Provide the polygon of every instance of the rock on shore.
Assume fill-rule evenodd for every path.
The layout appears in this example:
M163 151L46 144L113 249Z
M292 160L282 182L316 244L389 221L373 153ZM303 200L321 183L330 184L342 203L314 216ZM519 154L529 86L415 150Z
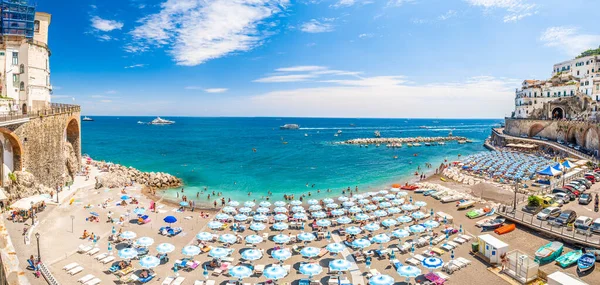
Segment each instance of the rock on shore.
M449 136L445 137L416 137L394 138L362 138L347 140L339 143L342 144L350 144L354 145L358 144L362 145L367 144L386 144L409 143L423 143L430 142L453 141L467 141L468 139L466 137Z
M178 187L182 185L182 180L170 174L161 172L143 172L137 169L117 164L113 164L102 162L94 162L94 165L106 173L96 177L96 188L109 187L107 188L123 187L130 184L131 181L155 189L164 189Z
M42 194L50 193L53 189L44 185L38 183L35 178L33 174L25 171L16 171L11 174L11 178L9 183L5 188L8 200L12 201L31 196L35 195Z

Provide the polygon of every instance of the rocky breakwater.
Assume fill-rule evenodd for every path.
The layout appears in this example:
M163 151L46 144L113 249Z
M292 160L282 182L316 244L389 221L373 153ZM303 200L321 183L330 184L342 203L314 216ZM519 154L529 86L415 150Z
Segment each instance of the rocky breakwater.
M152 189L165 189L178 187L182 185L182 180L170 174L161 172L143 172L137 169L117 164L113 164L102 162L94 162L94 165L104 173L96 177L96 188L108 187L109 188L118 188L126 186L133 182L143 185Z
M466 137L452 136L448 136L444 137L415 137L393 138L360 138L348 140L339 143L341 144L358 145L377 144L390 144L413 143L420 143L437 142L454 141L465 142L469 141Z

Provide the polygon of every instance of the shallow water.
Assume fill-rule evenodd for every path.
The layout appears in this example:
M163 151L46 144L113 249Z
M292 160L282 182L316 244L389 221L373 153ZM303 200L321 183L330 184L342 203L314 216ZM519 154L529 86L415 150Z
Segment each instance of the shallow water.
M309 191L316 197L324 197L328 188L340 194L342 188L358 186L361 190L372 189L394 182L403 183L417 170L418 165L424 168L424 163L429 162L435 167L445 160L456 160L459 154L465 155L484 150L482 144L484 139L489 136L491 127L500 124L502 120L387 119L258 118L212 118L168 117L177 124L166 126L141 125L138 121L149 122L153 117L94 117L95 121L82 123L83 152L99 160L105 160L132 166L144 171L164 171L180 177L185 181L185 194L192 199L206 186L211 191L222 192L224 196L239 200L259 199L270 190L277 201L285 194L306 195ZM450 141L444 146L403 147L399 149L389 149L384 146L364 148L354 145L340 145L335 142L356 138L371 138L378 129L384 137L446 136L451 129L455 136L465 136L475 141L469 145ZM279 126L287 123L300 124L300 130L280 130ZM176 197L174 190L166 193L168 197ZM202 193L200 201L206 201L206 193ZM338 130L343 131L338 137L334 136ZM321 189L321 195L317 195L317 189ZM427 125L430 129L418 128Z

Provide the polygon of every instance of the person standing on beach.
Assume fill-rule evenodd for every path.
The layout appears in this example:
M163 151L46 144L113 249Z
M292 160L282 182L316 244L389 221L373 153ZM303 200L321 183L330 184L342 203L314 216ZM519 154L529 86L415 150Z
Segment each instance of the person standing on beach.
M217 206L217 202L215 199L214 201L213 205L214 203L214 208L218 207Z

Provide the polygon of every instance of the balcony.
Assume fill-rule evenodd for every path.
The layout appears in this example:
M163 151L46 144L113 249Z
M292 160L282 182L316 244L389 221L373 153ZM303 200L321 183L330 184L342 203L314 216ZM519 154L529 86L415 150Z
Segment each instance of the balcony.
M36 110L25 110L11 111L0 113L0 127L17 124L25 123L32 119L50 116L73 113L74 112L80 112L80 106L76 105L65 104L51 103L49 107L44 109Z

